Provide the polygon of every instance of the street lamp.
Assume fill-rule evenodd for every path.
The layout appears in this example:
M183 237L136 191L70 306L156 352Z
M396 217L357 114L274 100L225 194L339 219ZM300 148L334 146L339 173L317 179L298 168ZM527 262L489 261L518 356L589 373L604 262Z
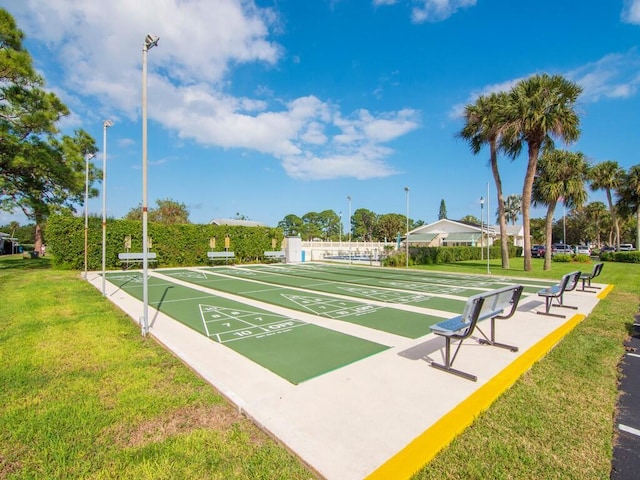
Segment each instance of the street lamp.
M484 199L481 195L480 201L481 209L481 218L480 216L481 222L481 226L480 224L481 232L480 242L481 252L481 260L484 260L484 256L483 235L483 213Z
M490 202L489 204L490 197L489 182L487 182L487 223L486 221L487 229L487 274L491 275L490 268L490 238L489 234L490 216Z
M158 45L159 37L148 34L145 38L142 51L142 149L143 176L142 197L143 257L143 302L142 335L146 336L149 330L148 313L148 214L147 191L147 87L147 51Z
M351 236L352 234L351 229L352 231L351 224L351 200L352 200L351 196L347 196L349 208L349 218L348 216L349 224L349 235L348 239L349 243L349 256L350 264L352 263L351 248Z
M342 241L342 213L340 210L339 215L339 220L340 218L339 225L339 249L341 255Z
M103 189L102 196L102 292L103 296L106 296L105 276L106 274L106 183L107 161L107 128L113 126L113 122L110 120L103 120L103 178L102 185Z
M85 155L85 185L84 208L84 215L85 219L84 230L84 278L87 279L88 277L87 273L88 267L88 198L89 176L89 161L95 157L95 154L91 153Z
M406 194L406 268L408 268L409 264L409 187L404 187L404 190Z

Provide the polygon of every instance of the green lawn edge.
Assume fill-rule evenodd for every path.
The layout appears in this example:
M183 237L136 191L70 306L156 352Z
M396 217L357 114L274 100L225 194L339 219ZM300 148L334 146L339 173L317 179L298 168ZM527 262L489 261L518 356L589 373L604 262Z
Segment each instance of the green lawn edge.
M14 257L0 257L0 386L0 478L314 478L314 474L283 447L238 413L223 397L157 343L141 338L137 326L124 314L102 298L99 291L82 281L78 272L50 270L49 259L26 260ZM415 475L414 479L443 478L609 478L614 438L614 421L620 360L624 354L623 341L629 335L640 297L640 265L607 262L598 281L616 286L591 314L504 394L466 430ZM551 272L542 271L542 261L533 260L534 271L524 273L520 259L512 259L512 269L504 270L495 262L490 265L492 275L555 279L575 269L591 270L592 264L553 264ZM480 274L486 273L487 263L467 262L452 265L430 266L428 270Z

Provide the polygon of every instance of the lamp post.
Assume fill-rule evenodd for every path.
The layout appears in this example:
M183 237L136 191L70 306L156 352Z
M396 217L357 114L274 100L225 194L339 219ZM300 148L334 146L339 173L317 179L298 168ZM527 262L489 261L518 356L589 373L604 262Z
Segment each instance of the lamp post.
M95 157L95 154L91 153L85 155L85 184L84 207L84 215L85 219L84 226L84 278L87 279L88 277L87 270L88 272L88 198L89 176L89 161Z
M146 336L149 330L148 313L148 214L147 191L147 87L147 51L158 45L159 37L148 34L145 38L142 51L142 148L143 178L142 195L143 259L143 304L142 335Z
M406 194L406 268L408 268L409 264L409 187L404 187L404 190Z
M349 218L348 216L349 224L349 235L348 239L349 245L348 247L349 251L349 256L350 264L352 263L351 248L351 236L352 234L351 229L352 231L351 224L351 200L352 200L351 196L347 196L349 208Z
M480 224L481 232L480 242L481 254L481 260L484 260L484 256L483 235L483 228L484 224L483 217L483 213L484 199L481 195L480 201L481 209L481 218L480 216L481 222L481 226Z
M489 235L490 213L490 205L489 201L490 199L489 182L487 182L487 223L486 221L487 229L487 274L491 275L490 268L490 247Z
M340 210L339 215L339 248L341 254L342 242L342 213Z
M106 190L107 156L107 129L113 125L112 120L103 120L103 160L102 203L102 292L103 296L106 296L105 276L106 272Z

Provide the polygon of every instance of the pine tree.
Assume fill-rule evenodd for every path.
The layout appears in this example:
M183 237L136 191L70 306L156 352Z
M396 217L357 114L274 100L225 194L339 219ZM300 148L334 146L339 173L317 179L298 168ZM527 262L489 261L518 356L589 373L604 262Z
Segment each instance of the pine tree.
M447 212L446 208L445 201L446 200L442 199L440 205L439 213L438 218L439 220L446 219L447 217Z

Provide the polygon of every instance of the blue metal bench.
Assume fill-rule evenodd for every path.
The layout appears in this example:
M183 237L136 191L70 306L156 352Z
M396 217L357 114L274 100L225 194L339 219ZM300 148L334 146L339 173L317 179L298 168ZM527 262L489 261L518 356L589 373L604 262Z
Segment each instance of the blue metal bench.
M565 308L576 309L579 307L564 304L563 297L564 294L575 289L582 275L580 271L574 271L563 276L558 284L539 290L537 295L545 298L545 311L536 311L537 314L552 316L560 318L564 318L567 316L550 312L551 307L554 306ZM556 304L552 304L554 299L556 300Z
M285 252L286 251L283 250L279 251L264 251L264 258L266 259L283 262L285 259Z
M218 261L224 260L226 264L227 262L235 258L235 253L231 251L208 251L207 255L209 259L212 263Z
M582 273L579 278L582 283L581 290L582 291L588 292L587 288L600 289L600 287L594 286L591 285L591 280L596 277L599 276L605 263L599 263L595 265L591 272Z
M143 252L127 252L123 253L119 253L118 256L123 270L126 270L135 265L143 265ZM148 265L152 265L157 263L157 256L155 252L147 252L147 261Z
M453 363L464 340L471 336L476 328L484 338L479 339L479 343L517 351L518 347L501 343L495 342L495 319L509 319L515 312L524 287L518 284L471 296L467 301L461 315L438 323L429 327L433 333L445 337L445 364L440 364L432 361L431 366L476 382L477 376L452 368ZM491 318L491 332L489 338L477 325L478 321ZM451 341L459 341L452 358L451 353Z

